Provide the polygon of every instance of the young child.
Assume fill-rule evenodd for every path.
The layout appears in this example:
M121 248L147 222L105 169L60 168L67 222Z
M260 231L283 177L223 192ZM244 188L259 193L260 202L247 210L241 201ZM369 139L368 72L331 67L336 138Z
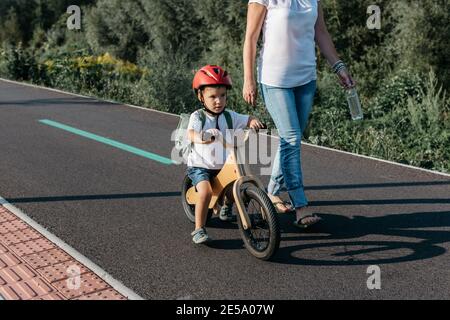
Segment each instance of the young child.
M205 228L209 204L212 196L212 189L210 181L220 172L226 160L221 143L214 138L220 135L225 137L227 129L242 129L248 127L255 129L263 129L263 124L256 118L251 116L239 114L230 110L225 110L227 102L227 90L232 89L232 81L230 75L220 67L208 65L200 69L196 74L193 81L193 88L198 98L203 105L203 109L195 112L191 115L188 127L188 139L194 144L187 161L188 166L187 173L198 192L199 200L195 207L195 230L192 234L194 244L201 244L210 240ZM223 207L220 213L220 219L226 221L231 220L231 208Z

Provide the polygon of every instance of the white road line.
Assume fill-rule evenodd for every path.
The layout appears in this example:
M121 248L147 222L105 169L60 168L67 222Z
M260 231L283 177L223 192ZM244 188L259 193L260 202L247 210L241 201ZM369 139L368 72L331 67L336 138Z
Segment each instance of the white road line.
M402 167L416 170L424 172L438 175L446 177L450 177L450 174L445 173L426 169L404 164L399 163L391 161L368 156L362 155L340 150L308 143L302 142L302 144L312 147L321 149L340 153L362 158L381 162ZM71 93L56 89L50 88L45 87L32 84L14 81L0 78L0 80L11 83L21 85L27 86L40 89L43 89L63 94L75 96L90 99L101 102L103 101L118 105L121 105L148 111L159 113L166 115L178 117L178 115L171 113L156 110L132 105L109 100L103 100L95 97L91 97L78 94ZM277 137L270 135L266 135L272 138L277 138Z
M13 205L7 202L4 198L0 197L0 206L2 205L33 228L35 229L45 237L89 269L111 286L113 288L121 294L131 300L144 300L143 298L114 278L104 270L82 254L46 229L32 219L22 211Z

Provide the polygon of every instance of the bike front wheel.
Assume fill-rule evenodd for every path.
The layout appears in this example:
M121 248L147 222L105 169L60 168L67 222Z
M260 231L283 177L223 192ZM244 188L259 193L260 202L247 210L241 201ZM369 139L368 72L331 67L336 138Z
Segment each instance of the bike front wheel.
M249 229L245 230L242 223L240 215L238 213L238 224L245 246L250 253L257 258L263 260L268 260L275 254L279 247L280 241L280 229L275 208L266 193L255 186L251 185L243 190L241 194L243 198L244 205L250 219L251 225Z

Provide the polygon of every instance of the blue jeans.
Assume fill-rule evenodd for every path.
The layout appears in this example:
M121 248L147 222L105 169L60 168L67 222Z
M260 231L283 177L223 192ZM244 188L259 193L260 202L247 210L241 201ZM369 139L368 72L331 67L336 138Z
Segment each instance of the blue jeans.
M295 208L307 207L308 203L304 189L301 162L301 140L308 123L309 116L312 108L316 89L316 81L314 80L305 85L293 88L279 88L261 84L261 91L266 106L277 128L280 139L280 145L276 155L272 171L272 175L268 188L268 192L273 195L277 196L283 191L287 191Z

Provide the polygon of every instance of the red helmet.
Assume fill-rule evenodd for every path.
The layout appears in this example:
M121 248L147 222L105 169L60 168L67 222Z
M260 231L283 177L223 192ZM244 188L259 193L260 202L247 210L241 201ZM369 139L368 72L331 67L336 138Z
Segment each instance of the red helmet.
M198 90L205 86L225 85L229 90L232 86L232 81L230 76L227 71L223 70L220 66L208 65L201 68L195 75L193 82L193 89Z

